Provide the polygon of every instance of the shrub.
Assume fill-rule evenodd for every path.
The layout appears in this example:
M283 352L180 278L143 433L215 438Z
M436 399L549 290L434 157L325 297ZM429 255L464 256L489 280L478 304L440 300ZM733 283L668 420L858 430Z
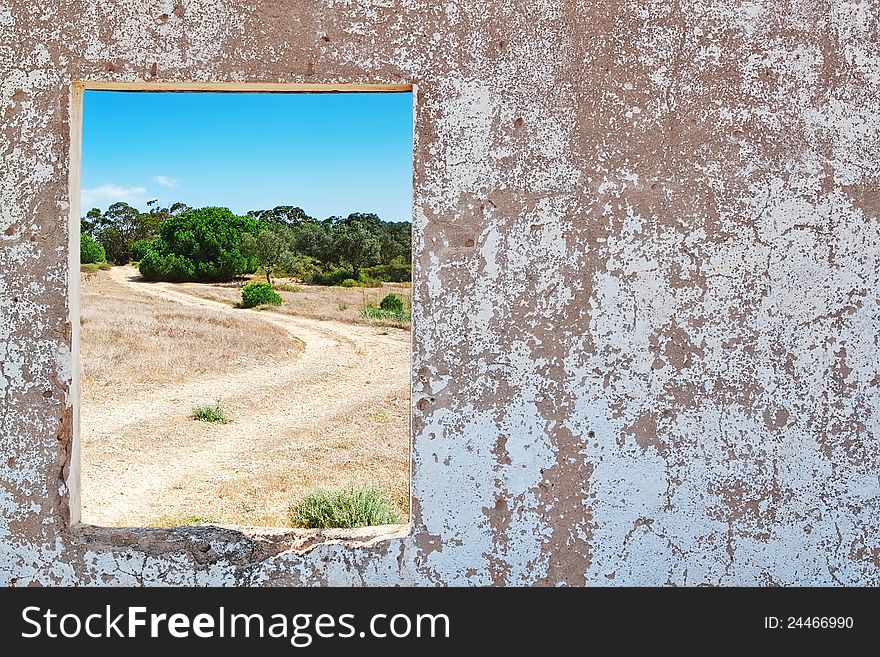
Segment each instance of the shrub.
M192 417L196 420L214 423L225 423L227 420L225 411L218 401L214 404L210 404L198 406L194 408Z
M344 269L339 269L324 273L314 273L308 280L314 284L330 286L357 287L381 287L382 281L377 278L368 275L362 270L356 277L350 270Z
M380 309L398 313L402 313L404 309L404 304L400 297L393 293L390 293L383 298L380 303Z
M172 254L162 254L157 250L149 249L140 261L138 267L143 277L148 280L162 280L176 282L181 282L195 280L195 268L192 262L185 258Z
M240 217L225 208L208 207L196 210L189 210L164 220L160 227L160 238L147 249L140 262L140 273L149 280L192 281L210 282L231 280L237 276L256 272L258 262L255 258L243 255L240 248L242 235L246 233L256 233L260 224L252 217Z
M367 304L361 311L361 315L365 318L369 319L388 320L392 320L403 323L407 323L411 321L411 316L410 312L403 310L398 311L386 310L379 308L372 304Z
M377 265L364 269L365 275L387 282L410 282L412 271L410 263L401 258L396 258L389 263Z
M402 522L401 513L387 494L376 488L358 488L350 486L339 490L332 491L317 489L308 493L300 500L289 508L289 518L292 526L308 528L350 528L377 525L396 524Z
M104 247L93 239L90 235L83 233L80 239L81 258L80 260L81 264L94 264L104 262L106 258Z
M315 259L302 254L289 252L287 257L282 263L281 270L288 276L301 281L313 281L316 276L320 275L320 267Z
M149 250L159 248L161 244L161 240L157 238L153 239L145 239L137 241L132 245L130 255L131 260L140 262Z
M266 283L252 283L245 285L242 289L242 307L246 308L250 308L261 305L281 305L282 301L281 297Z
M81 265L81 272L88 274L95 274L98 270L100 268L98 264L94 263L86 263Z
M339 269L328 272L315 272L311 278L311 282L320 285L332 286L341 285L345 279L353 279L353 275L351 271L344 269Z

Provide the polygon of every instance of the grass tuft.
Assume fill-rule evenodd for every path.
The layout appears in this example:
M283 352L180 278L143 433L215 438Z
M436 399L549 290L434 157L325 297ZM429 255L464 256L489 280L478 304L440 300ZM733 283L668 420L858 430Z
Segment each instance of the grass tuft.
M331 528L349 528L402 523L402 517L400 511L387 494L376 488L358 488L350 486L336 490L314 489L290 507L289 518L292 526L297 527L326 529Z
M227 423L226 412L218 402L214 404L201 405L194 408L192 416L195 420L214 423Z
M411 320L411 313L405 309L395 310L384 310L372 304L367 304L361 311L362 316L367 319L392 320L403 323L409 323Z

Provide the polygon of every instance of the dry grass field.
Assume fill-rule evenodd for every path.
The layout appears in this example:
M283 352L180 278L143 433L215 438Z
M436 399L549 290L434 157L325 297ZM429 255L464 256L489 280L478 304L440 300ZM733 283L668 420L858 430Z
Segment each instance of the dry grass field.
M281 292L286 304L275 311L233 308L240 295L237 285L143 283L133 267L118 267L82 276L82 489L84 522L106 526L169 526L199 522L239 525L287 526L287 507L308 489L353 484L377 485L389 493L404 513L408 512L408 475L410 331L361 319L361 289L306 288L301 292ZM219 401L230 421L220 425L191 419L194 406Z

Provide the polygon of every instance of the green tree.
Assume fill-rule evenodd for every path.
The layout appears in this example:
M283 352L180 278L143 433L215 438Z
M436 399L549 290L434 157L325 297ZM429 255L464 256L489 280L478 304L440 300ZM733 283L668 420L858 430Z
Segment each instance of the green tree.
M340 264L350 268L354 279L358 279L362 268L378 262L380 255L380 241L378 233L379 221L375 215L365 215L357 213L341 220L337 219L333 220L330 239L332 259Z
M81 218L81 234L86 234L93 235L93 232L97 224L101 218L101 212L99 208L93 208L87 212L86 217Z
M274 224L278 224L290 227L295 227L304 222L309 221L314 221L302 208L294 206L277 206L270 210L253 210L248 212L248 216L259 219L268 225Z
M397 260L407 262L411 261L412 243L412 224L408 222L383 222L380 233L380 257L382 264L388 265Z
M330 232L324 223L313 220L303 222L294 228L292 233L293 237L292 250L319 262L324 270L329 269L331 257L331 243Z
M256 259L260 267L264 270L268 285L272 285L272 274L281 268L291 257L289 246L289 240L284 237L282 230L274 231L263 228L255 235L246 232L241 237L241 251L243 255Z
M164 220L160 227L160 239L151 246L140 262L140 271L145 278L152 280L230 281L237 276L255 272L258 265L257 259L241 253L242 236L246 233L256 234L261 227L255 218L236 216L228 208L208 207L195 210L188 210Z
M135 208L123 202L113 203L100 217L93 217L94 210L89 213L92 223L91 232L105 249L108 260L116 264L126 264L130 259L132 245L137 241L155 236L162 219L150 214L143 214Z

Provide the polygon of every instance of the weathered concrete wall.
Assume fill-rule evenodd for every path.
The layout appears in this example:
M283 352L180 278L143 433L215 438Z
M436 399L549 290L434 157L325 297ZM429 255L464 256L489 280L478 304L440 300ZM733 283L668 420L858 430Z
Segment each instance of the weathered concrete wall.
M0 470L0 582L55 584L593 584L880 584L880 410L878 263L880 252L880 4L876 2L779 1L375 0L117 0L65 3L43 0L4 0L0 7L0 398L3 403ZM256 536L212 530L101 532L68 529L66 487L71 369L67 253L70 81L103 80L416 83L415 212L416 251L413 428L413 528L396 537L353 540Z

